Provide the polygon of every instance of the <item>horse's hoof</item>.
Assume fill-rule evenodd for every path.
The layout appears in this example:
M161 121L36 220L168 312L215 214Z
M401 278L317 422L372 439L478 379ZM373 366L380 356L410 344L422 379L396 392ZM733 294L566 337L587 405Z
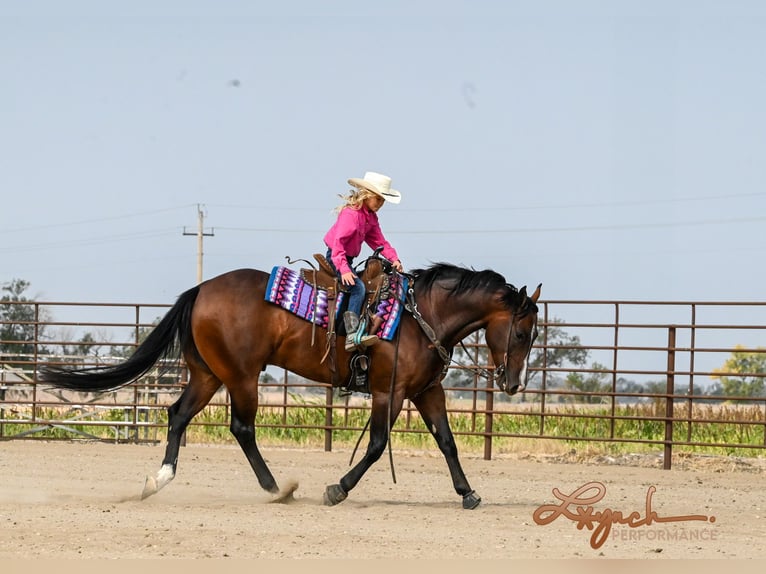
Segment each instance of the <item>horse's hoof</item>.
M298 482L291 482L284 488L276 493L274 497L268 502L273 503L290 503L295 501L293 494L298 487Z
M347 494L339 484L327 486L324 495L323 499L326 506L333 506L338 504L343 501L347 498Z
M145 482L144 488L141 495L141 500L143 500L154 494L158 491L156 479L153 477L147 476Z
M481 502L481 497L477 495L475 491L473 490L463 496L462 505L464 509L472 510L479 506Z

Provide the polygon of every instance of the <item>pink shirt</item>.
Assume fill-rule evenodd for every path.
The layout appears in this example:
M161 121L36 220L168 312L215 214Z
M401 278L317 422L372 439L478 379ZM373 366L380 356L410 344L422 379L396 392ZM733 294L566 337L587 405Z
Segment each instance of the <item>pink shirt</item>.
M380 227L377 214L363 205L358 209L344 207L338 215L337 220L324 237L324 242L332 251L332 261L341 274L350 272L351 268L347 262L347 256L354 258L360 254L363 242L374 250L382 246L382 255L394 262L399 259L396 251L385 238Z

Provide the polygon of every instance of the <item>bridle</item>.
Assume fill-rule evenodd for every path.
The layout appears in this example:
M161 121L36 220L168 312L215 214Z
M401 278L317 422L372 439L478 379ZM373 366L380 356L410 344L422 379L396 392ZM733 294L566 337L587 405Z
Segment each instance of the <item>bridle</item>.
M434 330L427 322L419 311L417 305L414 292L414 277L408 275L409 284L404 305L405 309L412 315L443 361L443 366L440 376L435 379L426 388L430 387L434 382L442 380L446 375L449 368L452 364L458 364L452 357L452 352L445 349ZM511 323L508 334L503 364L496 366L494 370L495 382L500 390L507 393L510 391L506 375L508 368L508 358L510 353L512 337L515 325L531 311L526 304L524 308L513 312ZM535 320L526 357L527 360L537 334L537 318ZM480 376L488 378L493 375L489 370L477 367L476 369ZM462 340L458 343L468 355L469 353Z
M503 363L495 368L496 383L499 389L508 394L510 389L506 375L508 368L508 359L511 349L511 343L515 325L530 313L529 309L525 307L524 309L517 311L513 313L506 346ZM537 318L535 318L535 322L532 329L528 348L525 357L525 361L528 361L531 350L537 335ZM527 387L520 385L522 390Z
M448 352L437 337L435 331L426 321L418 309L414 291L414 277L409 276L409 284L406 296L406 300L404 305L406 310L410 313L419 325L421 329L437 351L444 364L442 374L444 375L452 362L451 352Z

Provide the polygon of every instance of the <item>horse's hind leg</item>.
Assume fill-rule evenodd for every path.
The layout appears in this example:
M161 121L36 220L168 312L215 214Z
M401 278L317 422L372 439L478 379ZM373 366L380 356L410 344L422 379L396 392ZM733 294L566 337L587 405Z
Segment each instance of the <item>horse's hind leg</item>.
M435 439L446 460L456 492L463 497L463 509L474 509L480 504L481 499L471 488L459 462L457 448L449 423L446 410L446 404L444 391L442 385L434 385L412 400L420 413L427 427Z
M207 369L189 365L190 381L177 401L168 408L168 423L167 444L164 458L160 469L154 477L147 477L142 495L142 500L156 493L171 481L175 476L179 451L183 434L192 418L206 406L222 383Z
M253 470L261 487L268 492L276 494L280 491L273 476L261 454L256 444L255 437L255 417L258 405L258 382L257 378L253 381L245 381L241 384L228 386L231 397L232 410L230 430L238 442Z

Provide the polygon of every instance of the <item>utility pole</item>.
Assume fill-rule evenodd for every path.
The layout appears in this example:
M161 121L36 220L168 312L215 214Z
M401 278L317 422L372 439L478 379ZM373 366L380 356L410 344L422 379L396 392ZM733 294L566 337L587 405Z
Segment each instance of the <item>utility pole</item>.
M203 279L203 236L214 236L213 229L209 232L204 232L204 219L205 215L199 203L197 204L198 214L198 226L196 232L187 232L185 226L184 228L183 235L197 235L197 284L201 283Z

